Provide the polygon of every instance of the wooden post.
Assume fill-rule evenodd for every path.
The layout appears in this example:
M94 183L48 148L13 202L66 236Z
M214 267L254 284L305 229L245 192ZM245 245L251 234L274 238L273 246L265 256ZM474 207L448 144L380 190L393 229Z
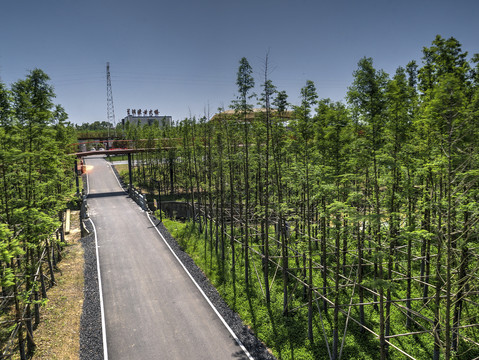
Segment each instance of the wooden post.
M132 170L131 157L131 153L128 153L128 162L129 180L129 188L128 186L129 192L131 192L132 186Z
M52 287L54 284L55 283L54 272L52 264L52 260L50 254L50 246L47 239L46 247L46 251L48 264L50 272L51 277L50 280L50 286Z
M162 222L162 218L161 201L161 190L160 181L158 180L152 180L158 184L158 206L160 217L160 222Z
M39 298L39 295L37 290L35 290L34 293L34 297L35 303L34 307L35 315L35 322L34 324L35 328L37 327L40 322L40 306L38 302Z
M35 347L35 344L33 338L33 332L32 321L31 317L32 317L30 304L28 304L27 307L25 325L26 331L27 349L27 353L28 355L32 355L34 351Z
M69 234L70 233L71 217L71 210L69 209L66 210L65 225L65 234Z
M76 185L77 193L76 191L77 197L80 193L79 184L77 161L77 158L75 158L74 163L74 173L75 175Z

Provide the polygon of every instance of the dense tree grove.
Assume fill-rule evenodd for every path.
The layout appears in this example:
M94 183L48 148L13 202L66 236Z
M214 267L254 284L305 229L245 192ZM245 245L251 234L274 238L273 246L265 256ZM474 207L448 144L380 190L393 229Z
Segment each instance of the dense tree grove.
M1 288L0 305L1 326L0 337L3 345L13 329L19 342L20 357L25 359L24 342L26 340L29 352L33 351L34 343L32 336L32 317L36 324L39 320L38 307L46 297L45 288L50 285L45 283L44 268L50 266L48 278L52 284L54 280L52 267L58 258L57 250L63 238L54 235L61 224L61 216L67 201L72 195L73 159L65 154L67 146L73 142L74 129L66 122L67 116L62 107L53 103L54 94L47 75L38 68L29 73L25 79L12 84L10 89L0 82L0 284ZM14 319L8 320L12 305L14 310ZM13 350L7 342L7 348L2 348L7 352Z
M76 124L75 128L78 139L93 139L117 137L113 135L116 134L116 129L111 122L104 121L96 121L92 123L83 123L80 125Z
M92 123L83 123L80 125L75 125L76 130L80 132L85 131L100 131L98 130L106 131L110 128L113 128L113 124L109 122L105 121L96 121Z
M262 298L277 331L280 322L290 327L288 340L279 340L276 334L264 334L263 338L279 357L292 359L294 350L291 338L304 334L312 358L366 358L471 359L479 356L478 208L479 55L469 60L458 41L437 36L430 47L424 47L422 65L411 62L391 76L375 68L371 58L360 59L347 95L347 104L319 98L314 82L308 80L301 91L301 105L288 105L286 92L276 90L266 72L261 84L260 111L254 111L252 71L247 59L241 59L237 77L238 97L232 103L232 111L222 111L209 120L208 114L199 120L190 118L171 128L129 128L130 139L149 139L159 150L140 155L142 160L135 171L135 179L140 185L151 189L159 187L161 196L178 194L186 198L193 210L193 219L200 232L206 266L219 272L221 281L231 283L232 292L223 294L233 306L243 298L251 304L253 298ZM275 315L276 303L281 303L281 318ZM253 327L259 332L258 319L252 319ZM293 327L302 318L302 328Z

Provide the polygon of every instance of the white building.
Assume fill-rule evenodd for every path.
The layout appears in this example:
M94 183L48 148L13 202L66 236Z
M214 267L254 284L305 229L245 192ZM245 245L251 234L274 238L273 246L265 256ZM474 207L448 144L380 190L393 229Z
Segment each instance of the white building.
M171 126L172 122L172 116L160 115L159 114L158 110L152 110L132 109L134 110L127 109L127 116L121 120L122 122L122 126L124 127L126 123L137 125L147 125L151 126L156 124L161 127Z

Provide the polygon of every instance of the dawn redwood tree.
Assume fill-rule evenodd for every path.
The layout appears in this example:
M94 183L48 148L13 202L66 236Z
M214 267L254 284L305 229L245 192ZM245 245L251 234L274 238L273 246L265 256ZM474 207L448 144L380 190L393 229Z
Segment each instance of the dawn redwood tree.
M455 234L458 230L456 224L457 210L467 196L462 188L463 195L457 198L457 183L459 178L463 178L471 158L467 153L467 140L473 132L473 122L466 121L465 112L473 92L470 85L475 76L466 59L468 53L461 50L461 44L454 38L444 39L438 35L430 46L423 49L423 65L418 72L418 86L421 91L421 115L416 124L421 143L427 143L427 152L423 159L429 169L425 191L427 203L430 203L425 212L425 229L435 234L431 240L437 249L435 274L434 325L433 333L435 338L433 359L438 360L443 347L441 339L444 333L444 353L447 360L451 357L452 332L451 325L453 270L458 265ZM429 277L431 242L428 242L425 253L426 264L425 279ZM426 297L428 288L426 280L424 295ZM444 301L445 315L441 314ZM441 300L443 291L445 291L445 300ZM435 219L432 218L431 213L435 214ZM444 264L443 256L447 257Z
M13 165L13 160L8 158L11 157L10 153L13 143L17 141L11 138L13 137L12 129L13 125L12 121L11 106L11 95L3 83L0 83L0 146L2 166L0 167L0 171L2 171L2 186L0 194L2 207L2 211L4 215L3 221L10 225L10 219L12 215L11 211L12 209L10 202L10 196L8 187L9 181L7 178L11 172L9 166Z
M432 92L426 112L428 118L434 122L433 126L437 137L441 160L439 164L444 183L444 204L439 211L444 211L445 223L438 236L438 245L436 280L436 321L439 322L439 313L437 312L440 307L441 291L445 285L445 359L451 359L451 326L453 267L455 267L455 241L453 233L456 229L454 225L454 215L457 204L454 193L454 187L458 177L458 169L463 168L463 158L458 150L462 153L462 146L465 135L464 131L470 130L465 120L466 100L463 84L456 74L449 73L440 76L437 83ZM445 277L441 270L443 264L442 253L445 257Z
M312 270L313 252L311 234L311 203L310 198L311 194L310 183L310 175L311 149L310 144L313 139L313 128L311 112L317 101L318 95L313 81L308 80L305 85L301 90L301 105L293 107L297 118L295 125L295 134L298 139L297 147L302 156L303 168L303 189L305 190L306 208L306 216L305 223L307 234L309 260L308 265L308 336L311 342L313 341L312 317L312 309L313 274Z
M237 188L241 183L237 173L238 160L237 158L238 140L236 134L238 130L238 123L224 118L219 118L216 129L222 133L226 140L227 161L229 186L229 207L230 227L231 267L233 285L234 297L236 297L236 267L237 257L236 250L235 219L236 195L241 200L241 191ZM220 113L224 113L224 109L219 109Z
M392 282L393 276L393 269L394 259L398 260L398 255L396 251L400 237L401 227L401 207L405 200L403 195L402 186L402 173L403 165L408 166L405 156L404 148L408 141L412 122L411 115L412 104L415 97L411 87L408 83L404 68L399 67L396 72L392 80L388 82L386 91L387 105L387 120L385 126L385 135L384 156L389 170L386 175L388 219L389 227L388 231L389 241L389 247L387 271L387 279ZM411 255L412 248L411 239L409 236L408 247L408 261L407 270L408 276L406 294L407 300L406 305L408 309L411 309ZM385 335L389 337L391 324L390 325L392 295L391 286L388 286L387 291ZM409 325L411 313L408 313L407 321Z
M374 69L372 58L362 58L358 64L358 68L353 74L354 78L353 83L348 92L348 99L360 121L364 124L366 133L366 145L369 149L373 175L373 205L374 213L370 216L375 242L377 259L374 266L378 268L377 274L379 299L380 350L381 360L386 359L387 355L387 349L385 339L384 289L383 258L383 246L381 226L381 220L382 212L380 188L380 168L379 157L383 144L386 102L385 93L388 75L381 70Z
M338 102L334 103L327 99L319 101L316 114L317 121L316 136L320 136L318 144L322 153L321 161L325 168L323 178L330 190L331 203L327 208L327 213L334 215L332 222L335 226L330 231L334 235L336 263L334 267L334 295L333 334L333 340L332 359L338 359L339 333L339 317L341 272L345 273L346 263L346 255L348 250L347 237L347 218L346 214L350 212L350 207L344 203L346 191L343 176L346 171L347 144L350 140L350 120L345 106ZM328 264L327 255L326 235L324 233L322 244L323 288L323 296L327 297L327 269L329 265L333 268L332 264ZM343 242L343 259L341 268L341 238ZM323 208L326 204L326 194L322 194ZM329 223L329 219L323 214L324 221ZM327 304L322 303L326 310ZM326 227L325 222L322 226Z
M244 180L245 192L244 196L245 202L244 207L244 238L243 242L244 246L245 276L245 283L247 288L249 288L249 217L250 205L249 156L249 131L250 125L247 116L252 110L253 105L247 102L255 95L251 92L255 85L254 79L252 75L253 70L248 61L244 56L240 61L240 65L238 69L236 84L238 87L238 96L232 105L239 117L244 129L244 151L245 155L244 166Z
M0 207L0 247L2 256L0 259L0 283L2 290L2 295L7 297L9 289L13 286L16 286L17 281L14 272L13 259L21 253L21 249L13 236L13 233L9 226L13 225L11 220L13 215L14 207L13 201L15 196L14 192L10 185L14 173L12 168L14 165L12 144L16 142L13 138L14 134L12 132L11 96L10 92L3 83L0 83Z
M261 100L264 106L264 112L266 132L265 166L264 205L265 228L264 235L264 276L266 301L268 305L270 302L269 277L269 237L270 215L270 190L269 186L270 180L270 170L269 172L270 164L270 149L271 127L271 101L276 89L272 82L268 77L268 53L265 58L264 81L262 85L263 90Z
M277 193L276 208L275 210L278 217L278 236L280 237L281 247L282 268L283 282L283 315L287 315L288 311L288 257L286 216L285 211L286 204L283 201L283 164L285 156L285 144L286 130L283 123L286 111L289 105L287 101L288 96L285 91L278 91L272 102L275 111L275 115L272 120L272 125L271 132L274 174L274 181Z
M14 304L20 354L20 358L25 359L24 345L26 340L28 354L34 350L32 319L39 320L38 308L35 304L35 317L32 313L30 307L33 297L37 300L36 267L44 248L49 256L51 251L59 245L48 239L60 227L59 215L71 195L72 159L66 155L66 145L73 142L71 136L71 128L66 122L67 117L62 107L53 105L54 92L47 75L39 69L34 69L25 78L14 83L8 91L2 83L0 87L0 241L2 269L0 273L2 292L12 296ZM25 316L21 315L25 308ZM27 335L25 339L25 328Z
M390 168L387 180L388 184L388 207L390 228L389 233L391 239L388 257L388 279L392 279L393 263L399 256L396 252L395 248L402 237L407 240L406 291L406 308L411 311L412 307L411 299L412 295L412 259L413 253L412 241L416 230L413 210L415 203L413 196L413 184L415 171L412 161L413 150L411 143L414 116L417 114L417 93L415 87L415 79L416 67L415 62L410 62L406 70L399 66L393 79L388 83L386 96L388 103L388 120L385 131L386 140L385 155ZM390 316L391 298L391 289L388 287L387 296L388 301L386 311L386 316ZM409 330L412 326L412 314L409 310L406 315L406 326ZM406 214L407 224L404 232L401 228L401 214ZM386 322L386 334L389 335L390 321Z
M438 34L430 47L423 47L423 66L418 70L419 89L424 96L428 96L428 92L437 85L441 76L447 74L454 74L457 79L460 83L464 83L468 82L471 75L471 69L467 59L467 52L462 51L460 42L453 37L445 39Z

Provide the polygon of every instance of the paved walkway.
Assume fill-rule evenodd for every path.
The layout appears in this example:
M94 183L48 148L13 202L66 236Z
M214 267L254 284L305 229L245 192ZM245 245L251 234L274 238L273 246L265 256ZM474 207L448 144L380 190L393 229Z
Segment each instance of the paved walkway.
M209 359L249 359L241 349L161 238L147 216L121 189L108 163L101 157L88 157L85 164L92 166L88 174L88 200L89 214L97 230L108 356L109 360L128 359Z

